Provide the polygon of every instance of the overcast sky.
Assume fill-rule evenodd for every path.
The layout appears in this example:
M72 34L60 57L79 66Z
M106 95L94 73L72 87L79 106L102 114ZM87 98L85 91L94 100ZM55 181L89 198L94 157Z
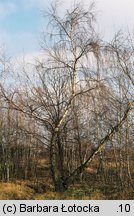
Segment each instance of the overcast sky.
M41 9L46 9L49 5L51 1L49 0L0 0L0 44L6 46L9 54L13 56L16 55L20 55L21 53L29 55L32 53L35 53L39 51L39 44L38 42L40 38L41 32L46 21L42 17ZM134 26L134 0L96 0L96 8L98 21L100 30L105 37L106 38L110 38L112 34L121 28L126 29L132 30ZM63 0L64 4L64 7L67 7L72 0ZM83 0L84 4L87 4L91 0Z

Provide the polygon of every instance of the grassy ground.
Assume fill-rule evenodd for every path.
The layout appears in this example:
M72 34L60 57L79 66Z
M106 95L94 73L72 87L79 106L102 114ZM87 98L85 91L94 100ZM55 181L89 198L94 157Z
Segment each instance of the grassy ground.
M43 184L43 182L38 183L26 181L25 182L7 183L0 183L0 200L29 200L53 200L51 199L60 200L69 200L73 199L82 200L98 200L119 199L128 199L133 200L134 198L134 193L131 189L120 191L116 187L100 186L102 187L92 186L92 187L86 184L80 184L72 185L67 191L58 193L53 191L51 187L47 189L45 184Z
M72 199L81 200L134 200L134 190L126 184L126 187L119 188L119 184L116 173L116 168L114 164L107 164L107 170L109 169L109 173L107 172L107 180L105 179L103 174L97 174L97 168L98 161L93 163L92 166L86 169L83 176L83 183L76 183L70 186L67 191L61 192L54 192L50 179L50 176L46 164L48 163L45 161L41 161L40 166L40 171L38 174L38 179L34 179L25 181L18 181L6 183L2 182L0 184L0 200L53 200L51 199L60 200L74 200ZM134 171L133 174L134 176Z
M33 190L25 185L26 184L14 183L0 183L0 200L20 200L31 199L33 198L34 190Z

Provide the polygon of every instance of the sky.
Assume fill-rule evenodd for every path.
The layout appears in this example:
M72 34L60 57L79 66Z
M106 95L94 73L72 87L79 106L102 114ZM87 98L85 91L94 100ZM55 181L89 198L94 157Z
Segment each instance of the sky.
M25 55L30 56L35 53L38 53L40 50L39 42L41 38L41 34L45 26L47 21L43 16L43 10L45 10L50 6L51 0L0 0L0 47L4 48L8 52L10 56L18 56L22 54ZM99 29L103 36L107 39L111 37L115 32L122 28L124 29L128 29L132 31L134 27L134 0L96 0L96 7ZM71 4L74 0L63 0L63 4L61 9L68 7L70 2ZM88 0L83 0L83 3L86 4L90 1Z

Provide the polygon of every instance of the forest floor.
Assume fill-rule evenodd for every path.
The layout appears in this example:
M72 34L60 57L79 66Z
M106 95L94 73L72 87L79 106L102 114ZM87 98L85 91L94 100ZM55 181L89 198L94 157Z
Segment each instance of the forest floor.
M108 187L110 186L108 185L90 185L85 182L73 185L66 191L64 192L54 192L52 188L50 186L47 188L46 184L42 182L23 181L19 181L15 183L0 183L0 200L133 200L134 198L134 191L131 190L133 189L120 190L115 186Z
M134 200L134 190L131 186L127 184L127 178L122 187L119 186L120 184L117 178L115 166L113 166L113 163L108 164L108 168L107 170L106 177L102 172L98 174L97 167L98 162L94 162L91 167L86 168L84 173L82 182L77 181L68 188L68 190L61 192L55 192L53 188L47 162L42 160L38 169L37 178L29 180L13 180L9 182L0 182L0 200ZM134 171L132 174L134 180Z

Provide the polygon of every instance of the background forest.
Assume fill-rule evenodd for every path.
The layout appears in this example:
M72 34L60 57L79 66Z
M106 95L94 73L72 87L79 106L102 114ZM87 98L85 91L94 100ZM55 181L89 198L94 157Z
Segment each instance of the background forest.
M44 14L48 21L47 31L43 35L41 43L42 53L42 58L37 58L34 64L30 65L23 61L21 65L16 67L16 62L2 53L0 59L0 146L0 178L1 192L0 199L134 199L134 193L134 81L134 50L133 35L119 31L110 42L104 41L97 29L96 13L94 3L91 3L87 9L80 3L76 2L73 7L61 14L57 5L51 5L50 9Z

